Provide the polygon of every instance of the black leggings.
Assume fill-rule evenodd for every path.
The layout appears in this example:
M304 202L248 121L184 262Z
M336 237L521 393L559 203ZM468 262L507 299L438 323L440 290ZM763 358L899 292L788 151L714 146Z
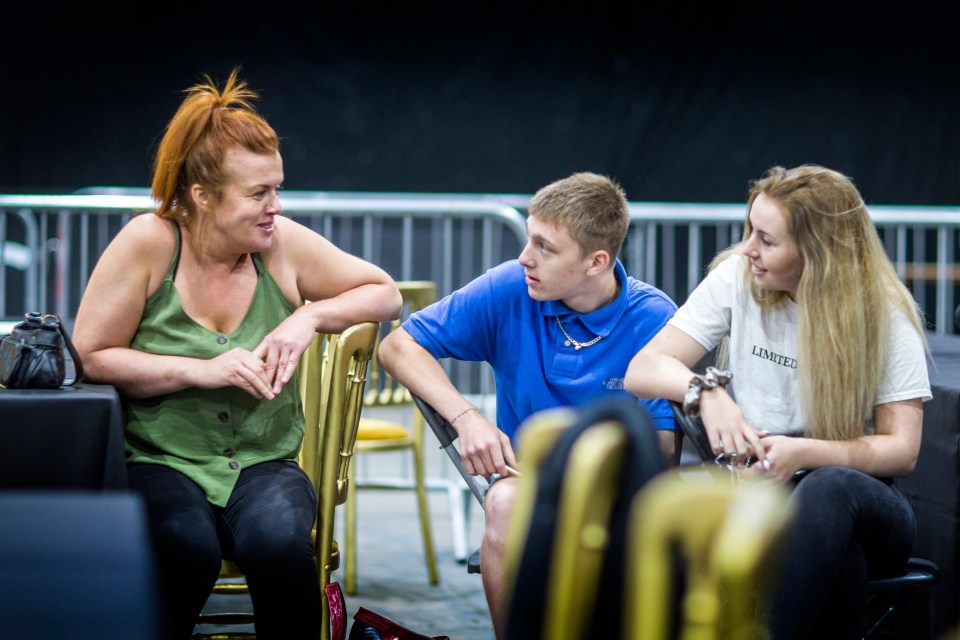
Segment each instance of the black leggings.
M218 577L222 557L233 558L246 577L255 613L255 626L258 639L319 637L321 597L310 531L316 515L316 496L312 483L294 461L270 461L251 466L241 472L227 505L223 508L212 505L198 485L178 471L159 464L135 464L128 467L130 488L142 495L145 501L164 605L165 637L180 639L189 638L205 603Z
M868 579L892 575L901 572L911 552L916 530L915 518L911 505L898 489L866 474L848 468L826 467L810 471L798 484L790 497L796 510L787 538L787 546L780 558L780 569L772 604L768 612L772 638L776 640L807 638L828 639L861 638Z

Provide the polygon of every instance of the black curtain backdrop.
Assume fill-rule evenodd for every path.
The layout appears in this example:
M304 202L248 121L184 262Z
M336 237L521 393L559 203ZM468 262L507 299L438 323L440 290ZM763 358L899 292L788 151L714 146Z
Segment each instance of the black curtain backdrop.
M792 3L751 11L691 3L514 3L438 2L258 3L197 2L182 5L18 3L2 8L5 34L0 44L0 192L55 193L91 186L149 186L153 150L187 87L207 73L220 81L238 64L243 78L262 95L257 105L281 136L287 188L338 191L528 193L573 171L592 170L617 178L632 201L743 201L748 182L773 164L821 163L851 175L870 204L960 204L960 58L950 5L923 1L884 6L878 3Z

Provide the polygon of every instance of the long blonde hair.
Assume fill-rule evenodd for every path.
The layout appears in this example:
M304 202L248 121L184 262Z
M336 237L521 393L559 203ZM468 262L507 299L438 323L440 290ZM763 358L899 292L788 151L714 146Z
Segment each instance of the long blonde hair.
M863 435L865 422L872 416L877 392L887 357L892 314L897 308L907 316L928 349L921 313L912 295L897 275L885 251L863 201L852 181L841 173L815 165L804 165L790 169L775 166L751 184L742 241L718 255L711 264L711 269L732 254L740 254L752 231L749 216L750 207L761 192L778 203L786 217L787 227L798 248L802 270L796 294L799 324L798 347L798 369L801 401L807 420L807 436L831 440L849 440ZM744 278L749 282L753 298L765 310L784 303L787 292L760 289L750 275L748 261L744 260Z

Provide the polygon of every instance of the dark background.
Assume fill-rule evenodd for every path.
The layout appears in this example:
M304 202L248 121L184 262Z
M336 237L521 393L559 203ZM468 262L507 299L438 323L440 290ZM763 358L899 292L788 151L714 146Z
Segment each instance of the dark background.
M0 192L57 193L94 185L148 186L153 149L186 88L206 73L221 81L234 65L261 96L258 106L281 136L288 190L531 193L548 182L582 169L603 172L621 181L631 201L743 201L747 182L774 164L820 163L852 175L869 204L960 204L960 99L956 21L946 3L781 3L750 10L728 3L514 3L446 2L258 3L198 2L187 4L4 3L0 52Z

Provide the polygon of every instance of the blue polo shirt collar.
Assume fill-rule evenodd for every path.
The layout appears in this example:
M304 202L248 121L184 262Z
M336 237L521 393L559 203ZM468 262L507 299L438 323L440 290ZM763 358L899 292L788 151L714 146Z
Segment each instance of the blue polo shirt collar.
M594 311L584 314L574 311L558 300L543 301L539 303L541 313L546 316L556 316L562 319L573 317L579 318L582 324L590 331L599 336L606 336L613 331L626 309L627 297L627 273L618 258L615 263L615 276L619 284L619 293L617 299L611 303Z

